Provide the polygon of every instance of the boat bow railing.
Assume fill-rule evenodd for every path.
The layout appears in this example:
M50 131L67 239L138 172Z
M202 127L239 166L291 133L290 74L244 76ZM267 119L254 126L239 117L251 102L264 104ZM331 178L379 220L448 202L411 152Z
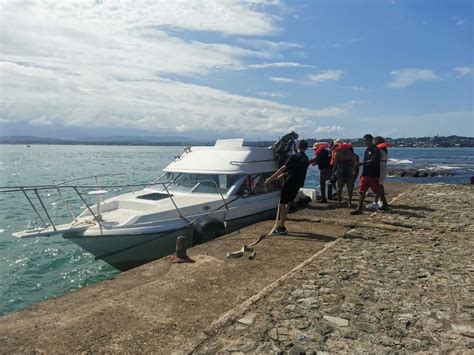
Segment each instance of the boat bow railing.
M75 222L77 222L78 217L75 213L69 202L65 197L65 191L73 191L84 205L93 218L101 228L103 221L98 213L94 213L93 209L84 196L81 190L88 189L88 194L92 193L99 196L97 200L97 207L96 211L100 211L99 207L100 201L99 197L103 199L103 194L98 194L98 192L106 193L100 189L126 188L130 188L132 192L135 192L135 188L142 187L149 188L155 186L161 186L171 201L180 218L188 224L192 223L188 218L184 216L169 190L169 186L175 181L164 181L160 182L156 181L152 182L134 184L130 183L126 184L100 185L98 178L108 176L113 176L126 175L130 179L127 174L117 173L119 174L108 174L96 175L68 180L57 184L32 186L18 186L0 187L0 193L16 193L21 192L25 197L31 207L41 222L43 230L50 227L56 232L57 226L47 208L40 193L42 191L53 191L57 192L65 208L68 210ZM201 180L200 183L207 182L213 184L220 195L223 205L217 209L225 208L224 221L229 211L228 204L221 190L215 181L211 180ZM73 185L69 183L92 178L96 181L96 185ZM39 207L33 202L31 194L35 196ZM90 189L99 189L99 191L90 191ZM40 208L43 212L44 216L39 212ZM198 185L196 184L191 191Z

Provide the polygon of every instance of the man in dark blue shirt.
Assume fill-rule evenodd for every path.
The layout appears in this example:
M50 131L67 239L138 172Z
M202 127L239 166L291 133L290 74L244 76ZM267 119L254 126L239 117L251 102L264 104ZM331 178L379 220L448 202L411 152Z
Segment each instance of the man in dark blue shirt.
M369 187L374 193L374 194L380 198L383 203L382 210L387 210L388 206L385 195L380 194L379 197L380 190L379 180L380 174L380 150L374 144L373 136L367 133L364 137L364 142L367 148L364 155L364 162L359 164L363 166L362 176L361 177L359 191L359 201L357 209L350 213L354 215L362 214L364 200Z
M280 226L274 231L278 234L288 234L285 225L288 209L288 204L293 202L299 191L304 185L307 171L309 164L309 160L305 153L308 147L308 143L302 139L298 144L297 149L297 154L291 156L282 167L266 180L266 185L276 179L287 178L282 188L280 200Z

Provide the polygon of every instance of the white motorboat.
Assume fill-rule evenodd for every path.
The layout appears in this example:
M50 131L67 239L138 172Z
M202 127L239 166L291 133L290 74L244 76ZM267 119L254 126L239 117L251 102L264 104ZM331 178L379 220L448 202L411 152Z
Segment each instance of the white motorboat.
M91 191L94 186L89 186L88 194L97 196L97 202L94 206L87 203L80 191L88 187L66 184L30 187L2 188L1 192L22 191L41 220L50 221L42 227L13 233L19 238L59 235L75 243L94 255L120 270L126 270L173 253L175 249L177 236L185 236L188 246L195 245L250 224L274 216L278 205L280 187L278 182L267 185L263 182L278 168L272 149L261 147L248 147L243 145L243 139L218 140L214 146L188 148L164 169L164 175L141 190L107 198L107 189L115 186L102 187ZM64 197L64 204L75 218L71 223L58 225L53 222L38 192L44 189L56 190L62 198L64 189L73 189L87 208L76 217ZM38 199L33 204L32 196ZM138 186L130 184L124 187Z

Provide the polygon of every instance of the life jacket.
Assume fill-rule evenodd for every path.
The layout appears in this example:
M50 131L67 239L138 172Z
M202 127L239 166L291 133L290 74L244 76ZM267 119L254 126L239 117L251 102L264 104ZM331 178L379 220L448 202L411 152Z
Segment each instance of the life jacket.
M350 149L352 146L352 144L346 143L341 143L334 146L333 151L334 152L336 153L340 151Z
M315 149L315 154L317 154L324 150L328 148L330 146L327 144L318 144L316 150Z
M336 153L340 151L345 150L352 148L352 144L346 143L342 143L335 145L332 150L331 159L330 165L332 166L334 165L335 157Z
M381 151L381 163L387 163L388 159L388 150L389 144L385 142L376 145Z

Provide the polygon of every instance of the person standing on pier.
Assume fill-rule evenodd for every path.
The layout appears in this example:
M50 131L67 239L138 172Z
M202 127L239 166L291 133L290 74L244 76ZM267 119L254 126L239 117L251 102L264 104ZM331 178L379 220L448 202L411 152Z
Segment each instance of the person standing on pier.
M376 196L375 201L371 204L366 207L376 209L383 206L379 206L379 194L385 196L384 183L387 177L388 148L390 146L386 142L384 138L380 136L376 136L374 139L374 143L380 150L380 172L379 185L380 193Z
M352 178L352 189L354 189L355 183L359 175L360 169L360 164L359 166L360 159L358 154L356 153L355 152L353 147L350 147L351 151L354 155L355 161Z
M367 148L364 155L364 162L359 164L363 166L362 176L361 177L359 191L359 200L357 209L350 213L353 215L363 214L363 205L366 193L370 187L376 196L377 197L380 193L380 187L379 183L380 173L380 149L375 146L373 136L367 133L364 137L364 142ZM383 204L381 210L387 210L388 206L385 195L379 195L380 198Z
M338 207L342 207L342 192L345 185L347 187L348 195L348 206L352 208L353 178L353 173L355 162L355 154L351 151L352 145L341 142L335 150L334 164L333 169L333 176L337 179L338 187L337 193L338 203Z
M279 226L275 229L275 233L284 235L288 233L285 224L287 217L289 203L293 202L299 191L304 185L309 164L309 160L305 153L308 147L308 143L304 140L300 140L297 146L297 154L291 156L281 168L277 170L274 174L265 181L266 185L277 179L285 179L281 193L279 209L280 211L279 216L280 222Z
M330 164L331 160L331 154L328 149L329 144L323 143L315 143L313 147L315 154L310 161L311 166L318 165L320 173L320 183L321 199L318 201L321 203L327 203L326 192L326 182L331 179L332 169ZM328 192L328 199L332 194L332 187L333 186L329 185Z

